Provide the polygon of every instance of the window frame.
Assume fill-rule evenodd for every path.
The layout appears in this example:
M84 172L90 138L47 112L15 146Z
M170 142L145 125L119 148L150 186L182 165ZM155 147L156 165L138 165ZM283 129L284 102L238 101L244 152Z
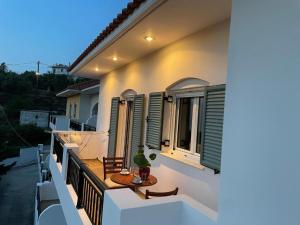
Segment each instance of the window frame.
M184 158L189 158L198 162L201 154L196 152L197 148L197 135L199 115L199 108L200 102L201 104L200 98L204 98L204 91L197 91L195 92L186 92L176 93L172 95L173 99L173 102L171 112L171 120L172 118L171 125L171 135L173 139L172 141L171 139L172 146L171 146L173 150L177 152L182 154ZM179 108L178 99L180 102L180 98L192 98L193 105L192 110L192 122L191 137L191 141L190 150L188 150L181 148L177 147L178 130L178 126ZM203 120L203 117L200 119Z

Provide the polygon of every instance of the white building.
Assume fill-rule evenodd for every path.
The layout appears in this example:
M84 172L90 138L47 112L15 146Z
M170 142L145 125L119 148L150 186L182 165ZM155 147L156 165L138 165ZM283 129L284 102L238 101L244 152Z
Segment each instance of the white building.
M99 87L99 80L91 80L72 85L61 91L55 96L67 98L66 111L66 115L53 115L50 117L50 121L49 125L52 130L66 130L89 131L95 131L97 124L98 105Z
M51 66L51 70L52 68L51 72L56 75L63 75L68 74L68 66L61 64L55 64Z
M262 0L258 1L238 0L189 0L135 0L107 27L70 67L71 74L100 80L99 105L97 132L53 132L50 168L67 224L140 225L162 224L167 225L298 225L300 221L299 207L300 195L300 173L297 166L300 155L298 148L298 117L300 108L297 104L299 97L300 72L299 53L300 45L299 14L299 2L292 0ZM102 157L124 156L128 166L133 166L132 157L143 144L146 156L152 153L157 153L157 159L152 163L151 172L157 179L157 184L133 192L130 188L112 189L112 180L103 180ZM145 200L141 198L146 188L152 191L163 192L172 190L179 187L179 195Z
M20 124L23 125L34 125L38 127L44 128L48 127L49 117L49 113L48 111L36 110L24 110L20 111Z

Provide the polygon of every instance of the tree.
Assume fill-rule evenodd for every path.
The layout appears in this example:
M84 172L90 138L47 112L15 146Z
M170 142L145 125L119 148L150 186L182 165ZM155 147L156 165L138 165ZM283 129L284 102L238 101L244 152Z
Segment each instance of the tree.
M7 73L8 72L8 68L5 62L2 62L0 65L0 73Z

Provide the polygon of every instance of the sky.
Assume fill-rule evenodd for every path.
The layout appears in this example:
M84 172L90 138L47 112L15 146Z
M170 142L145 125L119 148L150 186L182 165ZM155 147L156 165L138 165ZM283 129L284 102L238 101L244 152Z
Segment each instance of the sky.
M37 70L37 61L41 62L40 72L45 72L49 70L48 66L57 63L67 64L72 63L109 23L117 16L130 0L0 0L0 63L5 62L10 70L17 72L22 72L26 70Z

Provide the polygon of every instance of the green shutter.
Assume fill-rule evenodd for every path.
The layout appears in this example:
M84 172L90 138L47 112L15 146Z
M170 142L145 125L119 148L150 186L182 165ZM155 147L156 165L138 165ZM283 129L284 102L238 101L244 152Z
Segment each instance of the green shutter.
M201 164L205 166L215 170L220 171L221 163L222 140L223 132L224 102L225 104L225 85L219 85L215 86L211 86L206 88L205 93L205 110L203 128L203 134L202 139L203 147L201 153Z
M115 155L117 140L118 125L119 111L119 104L120 98L118 97L113 97L111 103L111 107L110 124L109 133L108 152L108 157L114 157Z
M150 148L154 149L161 150L162 127L163 120L164 106L164 92L156 92L154 93L150 93L149 98L148 113L147 124L146 145Z
M144 113L145 95L141 94L142 95L138 95L134 96L133 105L133 115L132 126L131 145L131 165L133 165L133 160L134 156L141 147L143 143L143 134L144 130L143 129Z

